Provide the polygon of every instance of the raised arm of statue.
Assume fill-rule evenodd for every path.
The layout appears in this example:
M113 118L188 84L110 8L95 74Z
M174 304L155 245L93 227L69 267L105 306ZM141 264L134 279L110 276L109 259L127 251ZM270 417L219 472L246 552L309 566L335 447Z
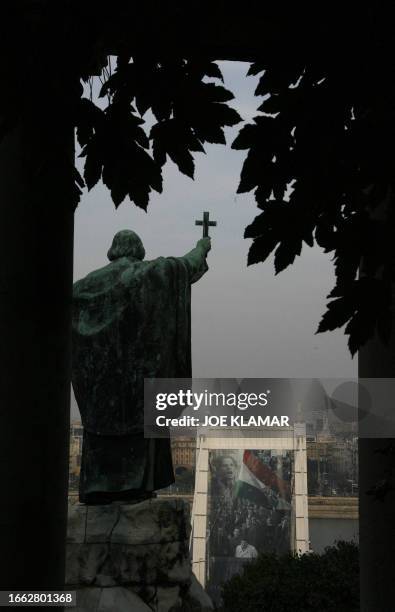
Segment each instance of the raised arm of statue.
M199 280L208 269L207 261L206 260L207 254L211 248L211 240L208 236L199 240L194 248L181 258L187 265L190 271L190 282L193 283Z
M106 503L119 500L130 501L152 496L152 491L166 487L174 482L169 439L144 439L144 377L161 378L190 378L192 374L191 353L191 297L190 284L198 280L208 268L206 258L210 245L210 238L199 240L195 248L183 257L160 257L145 262L145 249L139 236L131 230L121 230L114 237L108 256L110 264L92 272L74 285L73 310L73 387L84 425L84 439L80 483L80 501L87 504Z

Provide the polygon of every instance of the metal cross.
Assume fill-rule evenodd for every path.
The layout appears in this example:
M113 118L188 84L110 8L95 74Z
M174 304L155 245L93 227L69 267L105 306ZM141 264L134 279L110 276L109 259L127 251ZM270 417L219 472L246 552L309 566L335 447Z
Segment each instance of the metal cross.
M203 211L203 220L196 220L194 225L203 226L203 238L205 237L209 237L209 227L212 226L216 226L218 222L214 221L210 221L209 218L209 212L205 211L204 213Z

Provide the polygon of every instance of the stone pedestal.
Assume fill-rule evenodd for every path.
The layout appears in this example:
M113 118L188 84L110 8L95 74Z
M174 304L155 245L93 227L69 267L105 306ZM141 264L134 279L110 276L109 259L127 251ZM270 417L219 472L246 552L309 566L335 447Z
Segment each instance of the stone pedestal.
M189 521L186 503L179 500L152 499L136 504L118 503L102 506L87 506L79 504L69 507L66 584L68 589L77 591L77 603L76 612L148 612L152 611L167 612L179 610L194 612L207 612L213 609L211 601L192 573L188 547L189 539Z

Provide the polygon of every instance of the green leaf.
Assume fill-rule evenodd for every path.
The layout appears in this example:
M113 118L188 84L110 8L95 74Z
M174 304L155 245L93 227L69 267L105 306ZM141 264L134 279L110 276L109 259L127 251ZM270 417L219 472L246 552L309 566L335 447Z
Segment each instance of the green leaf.
M267 68L260 62L256 62L251 64L249 69L247 73L247 76L255 76L261 72L262 72Z
M211 106L210 111L212 115L221 125L228 126L232 126L242 121L242 119L238 112L234 109L224 104L214 103Z
M232 144L232 149L241 150L248 149L252 147L256 143L257 135L257 126L254 124L247 124L241 129L238 135L235 139Z
M250 265L265 261L275 248L278 243L278 239L272 232L268 231L263 235L255 239L251 245L249 250L248 257L247 265L250 266Z
M88 189L91 190L97 183L100 179L102 175L103 162L99 143L96 141L90 141L84 148L81 155L86 157L84 169L84 179Z
M127 188L124 182L119 182L106 180L104 172L103 174L103 181L106 186L110 188L111 196L113 201L116 208L123 202L127 195Z
M359 311L352 316L345 329L345 333L349 335L349 339L348 344L351 355L354 356L361 346L365 344L368 339L374 334L375 328L375 319L373 314L365 311Z
M245 193L250 191L259 185L262 179L262 161L259 156L255 154L254 150L250 150L244 163L241 174L240 182L236 193Z
M234 99L234 94L228 90L221 86L217 85L213 83L205 83L203 88L202 93L206 100L213 102L226 102Z
M301 254L302 246L302 240L296 239L292 240L288 240L282 241L276 251L274 261L276 275L277 274L282 271L294 262L296 256Z
M188 176L192 179L194 178L194 170L195 168L193 158L191 154L187 149L183 151L173 151L169 152L169 155L172 160L178 167L181 172Z
M191 178L194 176L194 161L190 151L200 151L204 152L202 145L190 127L181 122L176 119L172 119L158 123L152 127L150 137L153 141L153 152L154 158L161 166L165 163L167 154L177 165L179 170Z
M154 139L153 144L153 156L155 161L161 166L162 166L166 163L167 153L166 155L166 150L164 145L160 139Z
M225 145L226 141L223 129L219 126L214 124L204 123L194 124L194 129L195 133L200 141L204 142L208 142L214 144L221 144Z
M275 114L279 113L282 109L281 103L284 97L275 94L270 96L265 100L264 100L257 110L264 113L271 114Z
M146 112L150 108L151 104L150 96L145 92L140 92L136 94L136 107L140 115L143 117Z
M77 139L81 147L85 146L93 136L96 131L100 128L104 120L104 112L91 101L83 97L78 103L75 112L75 120Z
M328 331L332 331L345 325L354 314L356 310L356 305L352 295L347 297L345 296L340 297L328 303L327 310L322 317L316 333L322 333Z
M223 76L221 71L219 67L216 63L212 62L210 62L205 66L204 70L204 74L209 77L213 78L217 78L223 81Z
M148 187L139 186L135 184L130 190L128 195L129 195L130 200L134 202L138 207L146 211L149 203L149 193L150 191Z

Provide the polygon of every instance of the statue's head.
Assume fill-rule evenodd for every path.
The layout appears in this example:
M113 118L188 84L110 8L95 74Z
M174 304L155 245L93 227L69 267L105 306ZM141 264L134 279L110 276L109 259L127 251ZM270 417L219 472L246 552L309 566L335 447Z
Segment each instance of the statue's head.
M145 250L142 242L139 236L134 232L130 230L121 230L114 236L111 247L106 255L111 262L122 257L130 257L139 260L143 260L145 256Z

